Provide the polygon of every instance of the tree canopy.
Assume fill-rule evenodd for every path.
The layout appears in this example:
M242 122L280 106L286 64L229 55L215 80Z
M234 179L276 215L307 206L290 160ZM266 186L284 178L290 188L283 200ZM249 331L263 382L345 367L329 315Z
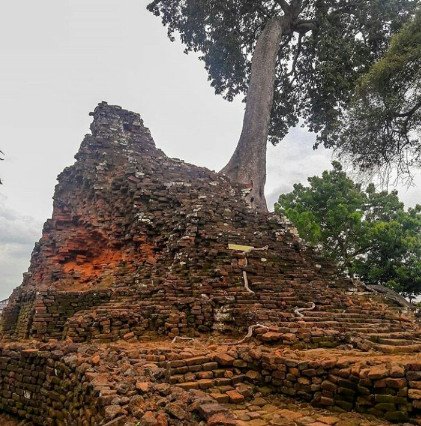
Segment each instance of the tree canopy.
M250 77L251 61L257 38L272 16L288 16L289 24L281 38L276 69L275 91L270 122L269 139L274 145L283 138L291 127L296 125L301 117L312 131L319 132L319 141L331 145L331 136L348 102L359 77L368 70L371 64L385 54L391 35L399 30L413 12L417 1L409 0L338 0L292 1L274 0L258 2L251 0L153 0L147 8L156 15L161 16L163 24L167 26L169 37L173 40L178 32L187 51L199 52L209 76L210 81L216 92L231 100L237 95L246 93Z
M341 153L350 155L354 165L365 171L388 172L393 166L399 176L410 176L412 166L421 166L421 9L419 9L414 18L403 27L400 32L393 36L389 48L384 56L371 67L368 72L360 78L348 112L338 129L339 140L338 145Z
M277 144L288 133L289 129L300 122L317 134L317 143L330 147L339 145L340 126L346 115L355 86L360 77L369 70L371 65L386 53L390 39L414 14L418 0L267 0L263 1L245 0L154 0L146 7L161 19L173 41L178 33L187 52L198 52L205 65L210 81L216 92L231 101L236 95L244 95L246 106L241 134L236 148L229 162L220 172L249 189L245 198L252 208L266 210L264 187L266 179L266 153L267 141Z
M309 186L298 184L294 185L294 190L288 194L282 194L275 206L275 211L288 217L297 228L301 237L311 243L320 246L325 254L334 260L351 274L355 274L368 284L380 284L389 286L408 297L413 297L421 293L421 206L419 205L406 211L396 192L376 192L374 185L370 184L365 190L348 177L338 162L334 162L332 171L324 171L321 177L315 176L308 178Z

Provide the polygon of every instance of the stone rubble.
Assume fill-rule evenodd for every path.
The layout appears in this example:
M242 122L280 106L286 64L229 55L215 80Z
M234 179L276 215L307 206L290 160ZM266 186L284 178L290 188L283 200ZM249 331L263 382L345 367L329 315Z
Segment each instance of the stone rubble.
M60 174L54 197L53 215L44 226L42 238L35 246L28 272L4 309L0 325L0 409L34 424L119 425L246 425L307 424L363 425L411 422L421 424L421 331L414 314L373 293L342 275L336 267L299 239L289 223L276 215L256 212L247 207L242 189L214 172L169 158L157 148L139 115L102 102L94 111L90 135L86 135L74 163ZM252 325L253 336L243 340ZM240 246L256 247L253 251Z

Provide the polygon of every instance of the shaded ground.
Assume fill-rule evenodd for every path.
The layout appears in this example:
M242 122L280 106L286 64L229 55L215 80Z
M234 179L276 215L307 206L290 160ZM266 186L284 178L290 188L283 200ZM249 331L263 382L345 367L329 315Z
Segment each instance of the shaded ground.
M237 417L237 426L273 426L277 425L320 426L332 425L339 426L378 426L392 424L384 420L376 419L375 417L351 412L337 412L329 410L317 409L308 404L295 400L277 395L278 396L270 395L266 396L257 396L250 401L239 405L227 404Z
M20 421L7 415L0 412L0 425L3 426L16 426L23 423Z
M226 407L233 411L238 419L236 423L239 426L275 426L279 425L304 426L378 426L392 424L384 420L380 420L370 416L363 416L357 413L341 413L327 410L317 409L308 404L280 396L268 395L257 395L251 400L241 404L226 404ZM20 421L5 414L0 414L0 426L14 426L23 425L25 421Z

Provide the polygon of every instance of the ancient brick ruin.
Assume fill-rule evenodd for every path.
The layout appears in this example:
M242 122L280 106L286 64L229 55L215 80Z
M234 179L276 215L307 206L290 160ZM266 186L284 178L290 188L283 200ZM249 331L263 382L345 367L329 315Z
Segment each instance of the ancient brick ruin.
M356 424L421 423L421 330L410 309L403 308L347 278L317 252L302 243L288 222L275 215L252 211L244 200L248 189L233 185L222 175L170 158L157 148L139 115L101 102L93 113L92 134L86 135L74 163L59 175L52 218L45 223L42 239L35 246L29 270L2 313L0 352L0 410L36 424L106 425L204 425L337 424L350 419Z

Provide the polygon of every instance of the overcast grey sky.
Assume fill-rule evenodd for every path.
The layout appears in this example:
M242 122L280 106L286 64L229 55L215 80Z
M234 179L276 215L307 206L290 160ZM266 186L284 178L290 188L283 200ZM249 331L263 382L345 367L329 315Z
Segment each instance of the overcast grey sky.
M4 3L0 17L0 147L7 157L0 165L0 175L5 183L0 189L0 300L8 296L13 288L20 284L22 273L27 270L33 245L39 239L43 222L51 215L53 191L58 173L71 164L84 135L89 132L91 118L87 115L102 100L140 113L159 147L169 155L216 170L226 163L234 149L241 129L243 109L242 102L229 103L213 93L202 65L193 55L185 56L181 44L169 42L159 20L145 10L146 0L16 0ZM313 137L302 129L292 130L281 147L269 147L267 192L269 204L273 204L280 192L290 191L294 182L304 182L308 176L319 173L330 166L330 153L325 150L312 151ZM407 206L421 201L419 194L421 179L419 174L416 181L419 187L399 191Z

